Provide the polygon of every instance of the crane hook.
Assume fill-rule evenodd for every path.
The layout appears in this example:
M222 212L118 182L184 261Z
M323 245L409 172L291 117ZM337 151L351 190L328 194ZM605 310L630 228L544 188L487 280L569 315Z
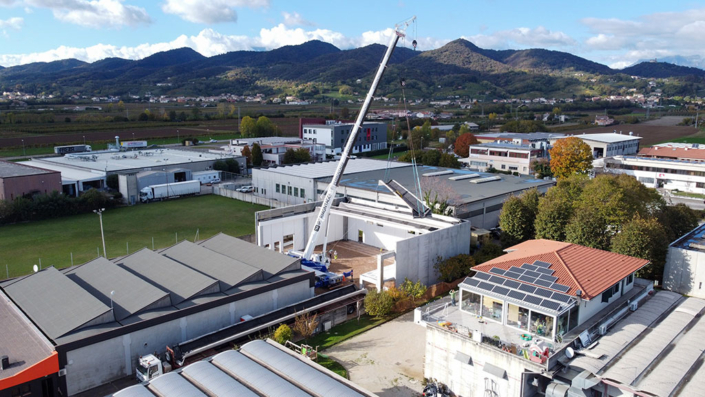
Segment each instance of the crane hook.
M417 46L417 41L415 40L412 41L412 45L414 49L415 51Z

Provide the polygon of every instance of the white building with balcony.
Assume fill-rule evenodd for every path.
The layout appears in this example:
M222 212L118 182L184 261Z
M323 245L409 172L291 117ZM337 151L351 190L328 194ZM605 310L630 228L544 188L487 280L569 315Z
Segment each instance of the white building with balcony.
M705 194L705 164L699 161L681 160L674 160L659 158L651 158L627 156L616 156L612 158L605 158L603 168L595 168L596 173L626 174L634 177L646 186L652 188L662 188L668 190L676 190L694 193Z

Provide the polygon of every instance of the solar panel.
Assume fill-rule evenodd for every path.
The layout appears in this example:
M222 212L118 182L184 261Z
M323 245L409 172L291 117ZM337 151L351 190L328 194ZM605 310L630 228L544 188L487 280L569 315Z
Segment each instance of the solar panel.
M557 310L560 308L560 304L559 303L548 300L543 300L540 304L540 306L551 310Z
M535 284L540 286L550 288L552 284L552 282L547 281L540 278L538 279L536 279Z
M480 281L473 278L472 278L468 280L463 283L472 286L477 286Z
M517 279L523 274L510 271L508 271L503 275L506 277L510 277L516 279Z
M548 290L541 288L537 288L535 292L534 293L545 298L550 298L552 294L552 292Z
M510 291L509 289L501 286L495 286L492 291L494 293L501 295L507 295Z
M516 291L513 290L508 293L508 296L514 299L522 301L525 298L526 294Z
M536 278L535 277L531 277L526 275L523 275L519 277L519 280L529 283L533 283L532 284L536 281Z
M478 272L477 274L476 272L475 278L477 278L483 280L489 280L490 276L489 274Z
M543 300L539 297L532 295L526 295L523 301L530 304L539 305L542 301Z
M477 287L484 290L491 291L494 286L494 285L489 283L483 282L479 282L479 283Z
M512 280L505 280L503 285L507 287L509 287L515 289L519 288L520 283L516 281Z
M554 292L551 297L551 299L562 302L567 303L568 303L571 301L571 297L568 295L563 294L555 292Z
M534 271L538 268L537 267L529 264L524 264L520 267L526 269L533 271Z
M546 262L540 261L536 261L532 264L539 267L542 267L547 268L551 266L551 264Z
M550 275L542 274L539 277L540 279L548 281L548 282L553 283L557 281L558 279L559 278Z
M507 270L509 271L518 273L523 274L523 272L527 269L524 269L514 266Z
M554 270L546 268L538 267L535 271L550 276L554 274Z
M524 275L531 277L537 278L542 274L533 271L527 270L524 273Z
M496 284L502 285L504 281L504 279L500 277L496 276L491 276L488 281L489 281Z
M529 293L534 293L536 289L536 287L524 284L521 284L519 287L520 290Z
M568 292L570 289L570 287L561 284L555 283L549 288L563 292Z
M504 275L505 271L505 270L497 268L494 268L490 269L490 272L495 274Z

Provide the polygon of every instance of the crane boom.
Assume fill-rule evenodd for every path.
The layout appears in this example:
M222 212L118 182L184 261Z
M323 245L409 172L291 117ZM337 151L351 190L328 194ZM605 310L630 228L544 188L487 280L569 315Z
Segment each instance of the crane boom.
M332 179L327 188L322 204L303 254L303 259L312 259L314 250L322 227L329 215L338 186L343 173L349 160L349 156L360 128L366 116L374 94L383 75L392 54L400 37L405 37L405 28L417 18L414 16L408 20L396 25L394 33L391 39L386 52L378 69L369 91L359 113L351 133L342 152L340 161L336 169Z

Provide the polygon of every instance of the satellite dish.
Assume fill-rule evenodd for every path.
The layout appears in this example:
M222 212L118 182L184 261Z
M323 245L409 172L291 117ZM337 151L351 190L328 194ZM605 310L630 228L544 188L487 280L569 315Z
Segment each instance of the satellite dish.
M571 359L573 358L575 354L574 350L571 347L567 347L565 351L565 354L567 358Z
M39 269L37 265L36 264L33 266L33 270L35 273L38 272Z

